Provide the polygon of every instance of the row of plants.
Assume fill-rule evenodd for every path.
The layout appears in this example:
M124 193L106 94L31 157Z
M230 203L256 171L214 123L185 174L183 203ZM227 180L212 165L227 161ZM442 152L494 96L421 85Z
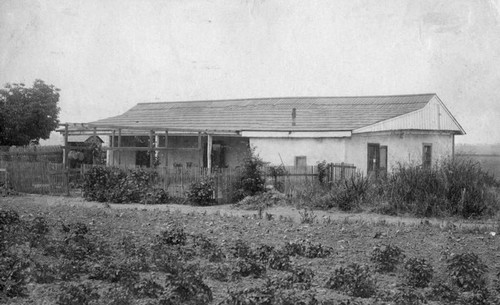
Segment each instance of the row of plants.
M228 289L219 304L366 304L362 299L369 299L372 304L423 304L430 300L448 304L497 304L500 290L500 274L497 274L496 292L488 289L489 285L486 275L489 270L478 255L468 252L451 255L445 262L445 274L441 274L424 258L406 257L403 249L391 244L378 244L369 253L369 264L347 263L336 266L326 278L320 276L303 261L327 259L336 256L335 249L309 240L301 239L274 246L265 244L252 245L241 239L218 243L202 234L187 233L181 224L173 222L146 241L135 240L127 234L116 242L105 239L100 231L82 222L68 223L61 220L55 221L39 216L32 218L18 215L14 210L0 210L0 300L5 302L28 295L30 284L54 284L57 288L52 301L56 304L149 304L208 304L214 301L213 285L208 285L208 280L222 283L241 282L245 279L254 279L256 284L250 287ZM397 271L401 274L401 280L394 289L385 289L379 283L379 278ZM318 288L336 291L346 297L342 299L320 299L316 292Z
M454 160L448 159L442 161L431 168L424 168L420 166L404 165L399 165L390 173L378 179L361 175L354 175L344 180L334 182L329 184L317 182L311 183L304 187L305 191L299 193L296 200L301 204L306 206L323 209L337 208L344 211L354 211L369 207L374 207L376 212L395 215L408 214L420 217L434 217L457 216L465 218L474 218L495 215L500 209L500 183L477 163L470 160Z

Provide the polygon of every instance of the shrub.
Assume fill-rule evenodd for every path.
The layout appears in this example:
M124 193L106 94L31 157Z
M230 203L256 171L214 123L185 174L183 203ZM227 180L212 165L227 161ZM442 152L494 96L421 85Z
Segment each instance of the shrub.
M281 250L277 250L273 249L270 253L270 254L266 261L269 267L270 268L276 270L289 270L291 265L290 264L290 259L287 253Z
M406 272L405 277L406 281L408 285L416 287L423 288L427 287L431 280L432 280L434 271L432 266L424 259L410 258L405 262L404 267Z
M447 283L445 282L439 282L432 285L431 288L428 298L430 300L444 301L447 302L451 303L455 302L458 298L459 296L458 292L455 287L453 287Z
M265 179L263 169L265 163L255 152L255 148L251 147L250 146L242 160L242 164L240 167L240 172L233 186L235 191L233 195L233 202L238 202L244 198L248 196L253 196L260 193L265 192Z
M166 288L160 298L159 304L163 305L184 304L197 304L201 305L210 303L213 299L212 290L205 284L200 276L190 271L183 270L183 271L176 275L167 277L166 282Z
M267 286L272 287L279 289L297 289L306 290L310 289L314 276L314 272L308 268L290 268L290 271L283 275L269 279L267 282Z
M18 214L16 211L12 210L0 210L0 224L1 226L10 225L17 223L19 223L20 219Z
M161 294L163 290L163 287L152 279L146 278L148 279L142 279L134 284L132 288L132 290L133 294L140 298L158 298Z
M333 249L329 247L326 247L319 243L315 244L310 241L306 240L300 240L293 242L288 242L284 245L283 250L287 255L292 256L303 256L309 258L323 258L329 256L333 251Z
M248 244L243 240L239 239L237 239L234 243L229 249L230 253L236 258L253 258L254 254L252 250Z
M157 238L157 244L162 245L186 245L187 235L182 227L178 225L170 225L166 230L162 231L158 237Z
M120 283L126 286L130 286L139 280L139 274L135 271L124 261L117 261L113 258L107 258L99 264L94 266L90 271L89 275L89 279L93 279L106 281L112 283Z
M214 187L214 180L210 177L204 177L201 181L195 182L191 184L187 194L189 201L193 204L201 206L207 206L212 204L215 202L214 195L215 190Z
M50 264L50 265L37 262L36 261L34 267L32 271L32 276L36 283L46 284L47 283L52 283L56 281L58 279L59 271L56 267L56 266Z
M166 194L153 188L154 183L158 175L157 171L141 168L126 170L109 167L96 166L91 168L88 172L85 173L83 187L83 197L87 200L102 202L123 203L140 203L142 199L155 202L162 200L166 200L164 197Z
M27 270L30 264L27 258L24 257L25 254L16 254L8 252L4 252L0 254L0 301L2 298L2 296L11 297L17 297L22 296L25 294L27 279Z
M169 199L169 195L168 194L164 189L160 188L153 188L143 193L140 202L140 204L149 205L163 204L168 203Z
M340 210L345 211L351 211L359 208L359 206L367 197L369 193L369 186L370 186L368 178L358 174L355 174L348 178L337 182L332 186L331 195L332 201L337 205Z
M316 305L319 303L315 296L313 292L309 291L297 290L291 289L293 290L286 290L276 291L274 295L274 299L273 304L280 305L296 305L294 304L303 305Z
M492 214L499 210L495 188L498 188L498 182L480 167L479 163L469 160L447 159L429 169L418 166L404 166L400 164L388 177L384 192L389 205L385 210L391 213L403 213L408 212L415 215L428 217L435 216L455 215L467 218Z
M258 278L265 274L266 270L265 266L258 262L252 259L237 259L233 265L232 278L247 277L251 276L254 278Z
M315 223L317 217L314 213L312 209L308 211L307 209L303 209L305 210L302 212L299 211L300 219L300 223L303 224L314 224L314 221Z
M374 247L374 248L371 254L370 260L374 263L377 270L381 272L391 272L395 270L397 266L402 260L404 257L403 251L399 247L390 245L381 245Z
M239 290L232 290L228 291L228 296L219 304L224 305L274 305L274 290L269 287L262 287L264 288L257 287L252 288L247 288Z
M87 284L63 284L59 293L57 297L57 305L85 305L90 304L93 300L98 300L100 296L96 291L96 288Z
M427 302L424 296L410 287L402 287L397 290L396 294L392 297L392 301L397 305L415 305L426 304Z
M333 275L328 280L325 287L329 289L335 289L346 293L351 296L364 298L368 298L375 294L376 290L375 281L373 276L370 271L368 266L353 263L345 267L336 268Z
M448 261L447 269L448 269L452 282L459 288L464 291L482 290L486 284L485 274L486 274L488 268L475 253L470 253L457 254L453 255Z

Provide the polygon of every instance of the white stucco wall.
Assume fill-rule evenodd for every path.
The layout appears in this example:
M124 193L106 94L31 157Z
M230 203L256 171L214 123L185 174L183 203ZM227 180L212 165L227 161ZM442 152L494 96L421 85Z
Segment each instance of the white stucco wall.
M346 163L353 163L362 173L366 174L367 168L367 143L375 143L388 146L388 170L391 171L398 163L407 164L416 164L420 165L422 161L423 143L432 144L432 163L447 157L451 157L453 150L453 136L450 134L427 134L412 132L401 132L393 134L383 134L379 135L371 133L363 134L353 134L351 138L347 140L346 147Z
M319 162L325 160L329 162L339 163L344 161L346 150L345 144L347 138L250 138L250 145L255 146L256 151L263 160L274 165L279 165L283 162L287 166L294 166L296 156L307 156L307 165L315 165Z
M367 143L375 143L388 146L388 167L389 171L399 163L406 164L421 164L422 158L423 144L432 144L432 161L435 162L453 154L453 138L451 134L441 133L432 134L406 131L394 133L378 133L354 134L348 138L250 138L250 144L256 147L256 151L263 160L275 165L283 164L289 166L294 166L295 156L307 156L307 165L315 165L319 162L324 161L338 163L343 162L355 165L362 173L366 174L367 166Z

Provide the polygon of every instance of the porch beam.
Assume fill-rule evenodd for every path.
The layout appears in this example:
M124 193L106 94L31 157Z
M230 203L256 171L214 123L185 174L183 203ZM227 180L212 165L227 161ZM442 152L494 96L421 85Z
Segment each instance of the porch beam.
M115 161L114 158L114 150L109 150L108 153L109 155L108 164L110 163L111 166L114 166ZM112 131L112 132L110 144L113 149L115 146L115 130Z
M148 150L155 151L174 151L178 150L183 151L197 151L200 149L191 147L192 148L177 148L157 147L151 147L153 148L147 147L104 147L101 149L109 151L150 151Z

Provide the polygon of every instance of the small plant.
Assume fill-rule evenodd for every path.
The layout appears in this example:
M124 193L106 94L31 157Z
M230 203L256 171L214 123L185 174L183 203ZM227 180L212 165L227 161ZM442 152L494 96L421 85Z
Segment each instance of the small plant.
M472 291L462 293L459 299L459 304L462 305L489 305L498 304L498 302L493 303L490 299L490 294L486 287L483 287L483 288Z
M236 258L253 258L254 255L251 248L250 247L246 242L240 239L239 239L234 242L234 243L229 249L232 255Z
M184 270L175 275L166 277L166 287L163 293L159 298L159 304L163 305L192 304L209 304L213 299L212 290L205 284L200 276L190 271Z
M100 296L96 291L96 288L87 284L64 284L61 286L61 290L58 295L56 304L61 305L85 305L90 304L93 300L98 300Z
M187 235L182 227L178 225L171 225L165 230L160 233L160 236L157 237L157 242L155 242L159 245L186 245Z
M289 255L285 252L280 250L277 250L273 249L270 253L270 254L267 260L267 265L268 263L269 268L276 270L289 270L291 265L290 264L290 259Z
M148 278L144 279L142 279L139 281L133 284L132 291L134 295L140 298L157 298L162 292L163 291L163 287L152 279Z
M266 270L265 266L258 262L252 259L237 259L233 265L232 278L247 277L251 276L254 278L258 278L265 274Z
M274 299L274 289L267 287L259 288L261 287L256 287L252 288L247 288L239 290L228 290L228 297L220 304L223 305L271 305L275 304Z
M447 269L448 269L452 282L459 288L464 291L470 291L483 289L485 287L486 283L485 275L488 269L486 265L482 262L478 256L474 253L468 252L470 253L457 254L453 255L448 261Z
M403 288L399 288L395 295L392 297L392 301L397 305L415 305L426 304L427 302L424 296L418 292L416 291L411 287L401 287Z
M428 286L433 277L434 271L432 266L424 259L410 258L405 262L404 267L406 272L405 276L407 283L411 286L420 288L424 288Z
M459 294L456 288L445 282L438 282L432 285L431 284L431 289L427 299L431 300L442 301L451 303L455 302L458 298Z
M326 247L319 243L315 244L310 241L304 240L300 240L293 242L289 242L284 245L283 250L287 255L292 256L296 256L296 255L305 257L310 258L323 258L329 256L333 251L333 249L329 247Z
M303 224L314 224L316 220L317 216L315 214L312 209L308 211L307 209L303 209L305 210L302 212L299 211L300 219L300 223Z
M361 175L352 175L351 177L340 181L335 184L331 192L333 202L337 205L340 210L345 211L351 211L359 208L360 203L365 200L368 195L369 189L370 184L368 178Z
M152 188L143 195L140 201L140 204L149 205L163 204L168 203L169 199L169 195L168 194L164 189L160 188Z
M111 283L120 283L126 286L132 285L139 280L139 274L132 269L130 265L125 262L117 262L110 258L105 260L100 264L95 266L90 270L89 279L93 279L107 281Z
M109 305L128 305L132 304L131 301L133 297L133 296L129 289L126 288L122 286L117 285L112 287L106 292L104 296L105 302L104 304Z
M27 280L27 269L29 266L29 262L27 258L25 258L25 254L13 254L8 252L0 254L0 301L2 296L11 297L16 297L23 296L25 293Z
M13 210L0 210L0 225L11 225L19 222L20 220L19 216L17 212Z
M375 280L369 269L369 267L365 265L359 265L354 263L344 267L335 268L333 275L328 280L325 287L329 289L333 289L345 292L349 295L355 297L368 298L375 294L376 291Z
M402 260L404 257L403 251L399 247L390 245L383 245L379 246L375 246L371 254L371 260L375 265L377 271L384 272L391 272L395 270L397 266Z
M196 205L203 206L207 206L212 204L215 202L214 195L215 191L214 186L214 180L210 177L205 177L200 181L192 183L189 189L187 194L188 200L192 203Z
M232 198L234 202L238 202L244 198L248 196L253 196L257 194L265 192L265 179L263 169L265 163L256 153L254 147L249 147L242 161L242 165L240 167L241 171L233 186L236 191L234 193Z
M314 276L314 272L308 268L288 268L291 270L285 274L287 275L275 277L268 280L267 286L271 287L275 287L279 289L295 289L306 290L310 289Z

